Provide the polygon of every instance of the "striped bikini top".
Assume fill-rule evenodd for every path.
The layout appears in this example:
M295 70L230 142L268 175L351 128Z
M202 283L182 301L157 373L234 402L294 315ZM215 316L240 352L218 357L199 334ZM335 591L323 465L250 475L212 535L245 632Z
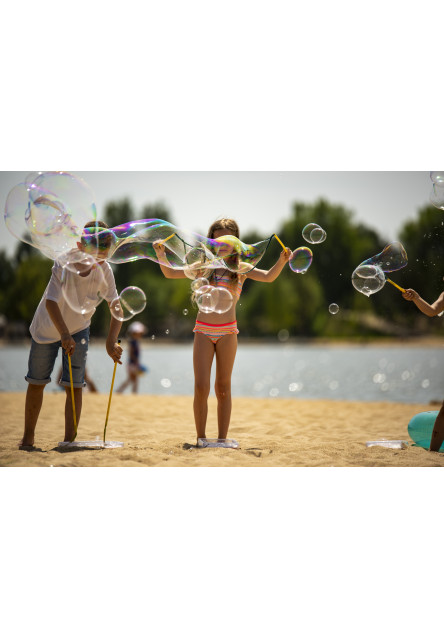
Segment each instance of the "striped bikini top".
M243 285L244 279L239 280L239 277L236 281L229 275L216 276L214 273L211 278L210 282L213 286L220 287L227 289L234 295L239 298L242 292Z

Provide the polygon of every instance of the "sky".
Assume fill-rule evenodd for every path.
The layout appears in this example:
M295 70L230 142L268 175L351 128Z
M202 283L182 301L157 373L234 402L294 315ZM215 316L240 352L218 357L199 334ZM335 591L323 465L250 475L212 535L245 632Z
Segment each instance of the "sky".
M213 220L221 216L235 218L240 225L241 236L254 229L265 237L277 231L281 224L291 213L292 204L296 201L311 203L322 197L335 204L341 204L353 212L355 221L360 221L373 228L387 241L395 241L402 224L415 217L418 209L428 203L431 186L429 171L398 172L394 171L347 172L271 171L258 172L244 171L166 171L162 172L124 171L87 171L74 173L86 181L94 191L99 218L107 202L127 197L133 202L136 217L140 217L143 205L161 201L167 205L177 226L206 235L206 231ZM0 175L0 196L3 212L8 192L31 172L2 171ZM11 256L18 241L7 230L3 216L0 225L0 249L6 249ZM444 214L437 209L436 215L439 220Z

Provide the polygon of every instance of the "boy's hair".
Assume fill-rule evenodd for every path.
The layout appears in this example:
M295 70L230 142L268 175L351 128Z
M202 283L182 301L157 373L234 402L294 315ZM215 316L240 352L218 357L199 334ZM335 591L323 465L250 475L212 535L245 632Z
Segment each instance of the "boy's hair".
M83 230L81 238L81 243L86 247L92 247L101 251L108 250L111 246L113 241L114 235L109 229L109 226L103 221L98 220L86 223Z

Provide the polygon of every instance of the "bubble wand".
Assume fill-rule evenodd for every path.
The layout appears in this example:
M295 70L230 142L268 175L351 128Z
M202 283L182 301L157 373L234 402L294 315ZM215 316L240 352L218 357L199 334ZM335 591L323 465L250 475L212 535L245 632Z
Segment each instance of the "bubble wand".
M105 444L105 440L106 432L108 421L110 409L113 390L116 372L117 362L115 362L110 392L108 405L105 424L104 429L103 439L103 443ZM122 340L118 339L118 344L120 344Z
M282 247L285 252L286 250L286 248L282 242L276 234L274 234L275 239L279 242Z
M70 378L71 398L72 400L73 418L74 425L75 431L73 439L70 441L72 442L76 439L77 435L77 424L76 413L74 396L73 379L72 372L71 357L69 353L68 354L69 372Z
M404 293L407 290L401 287L397 284L388 278L386 278L386 281L393 285L395 287L399 290Z
M176 233L174 233L172 234L164 240L161 240L160 243L161 244L163 245L165 243L176 235Z

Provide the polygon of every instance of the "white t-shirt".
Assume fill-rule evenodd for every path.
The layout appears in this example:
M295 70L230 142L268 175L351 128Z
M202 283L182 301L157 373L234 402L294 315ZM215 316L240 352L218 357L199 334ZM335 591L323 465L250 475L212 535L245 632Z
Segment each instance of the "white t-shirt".
M88 327L96 308L102 299L110 302L118 297L113 272L108 263L104 262L100 265L96 264L87 276L77 275L63 268L58 261L54 262L51 278L36 311L30 327L30 333L35 342L42 344L57 342L61 337L46 308L46 300L53 300L57 303L64 321L71 335L76 333Z

